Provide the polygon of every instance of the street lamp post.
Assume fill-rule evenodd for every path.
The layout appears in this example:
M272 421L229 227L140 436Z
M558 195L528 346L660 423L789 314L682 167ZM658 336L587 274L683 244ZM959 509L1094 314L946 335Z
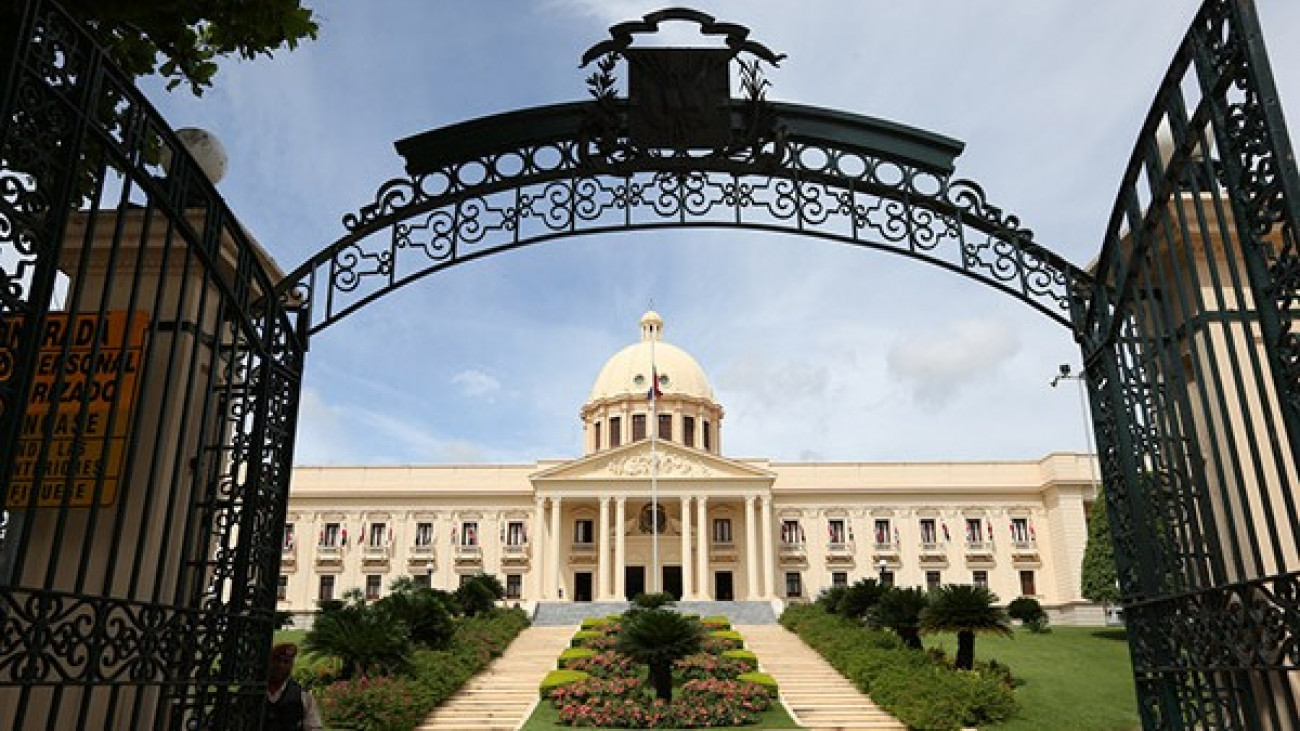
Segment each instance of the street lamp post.
M426 572L427 588L433 589L433 560L426 560Z
M1073 374L1070 364L1061 364L1057 375L1048 384L1055 389L1061 380L1073 380L1077 382L1081 415L1090 465L1089 470L1092 487L1093 498L1097 498L1099 494L1096 462L1098 458L1093 443L1093 433L1089 419L1089 413L1085 385L1087 378L1084 372Z

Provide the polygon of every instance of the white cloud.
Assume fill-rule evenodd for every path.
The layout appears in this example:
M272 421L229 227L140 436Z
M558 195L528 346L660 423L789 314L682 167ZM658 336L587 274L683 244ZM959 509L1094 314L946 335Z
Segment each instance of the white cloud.
M988 378L1019 351L1020 343L1014 332L1000 321L967 320L954 323L943 332L911 331L890 346L886 359L889 374L904 384L916 404L932 413L941 410L963 389Z
M469 398L483 398L492 402L501 389L501 384L498 379L489 374L477 369L469 369L455 374L451 380L453 384L459 386L461 394Z

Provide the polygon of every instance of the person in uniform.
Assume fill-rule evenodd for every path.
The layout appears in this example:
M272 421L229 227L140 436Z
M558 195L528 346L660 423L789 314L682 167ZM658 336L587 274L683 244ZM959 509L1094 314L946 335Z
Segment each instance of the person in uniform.
M298 650L294 643L281 643L274 646L271 651L263 731L323 731L323 725L314 697L291 677Z

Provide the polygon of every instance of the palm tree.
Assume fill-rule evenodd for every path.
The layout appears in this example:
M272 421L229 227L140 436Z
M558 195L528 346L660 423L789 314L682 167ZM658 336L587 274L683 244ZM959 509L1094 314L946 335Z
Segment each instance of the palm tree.
M874 615L878 624L895 632L910 649L922 649L920 634L920 615L928 604L928 595L920 588L890 588L877 602Z
M344 594L344 601L332 602L318 613L303 643L303 649L310 653L337 657L342 663L341 677L345 679L377 673L401 671L407 667L410 645L405 624L391 619L365 602L360 591L355 589Z
M633 660L646 665L649 672L649 679L657 697L669 703L672 697L672 669L675 661L700 651L705 631L698 621L666 609L646 609L626 615L614 649Z
M1012 636L1010 619L1004 610L996 606L999 598L985 587L968 585L945 585L934 590L930 595L929 604L920 614L920 630L927 633L953 632L957 634L958 647L954 665L959 669L969 670L973 668L975 635L979 633Z

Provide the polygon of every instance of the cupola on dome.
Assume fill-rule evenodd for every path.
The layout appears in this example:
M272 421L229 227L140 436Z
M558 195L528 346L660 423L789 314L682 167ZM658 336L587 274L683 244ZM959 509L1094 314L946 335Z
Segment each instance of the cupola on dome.
M590 393L589 402L629 396L644 396L649 393L653 372L658 374L660 391L665 397L684 396L713 401L713 391L703 370L693 357L681 349L662 340L663 321L657 312L649 311L641 317L641 341L617 351L602 367Z

